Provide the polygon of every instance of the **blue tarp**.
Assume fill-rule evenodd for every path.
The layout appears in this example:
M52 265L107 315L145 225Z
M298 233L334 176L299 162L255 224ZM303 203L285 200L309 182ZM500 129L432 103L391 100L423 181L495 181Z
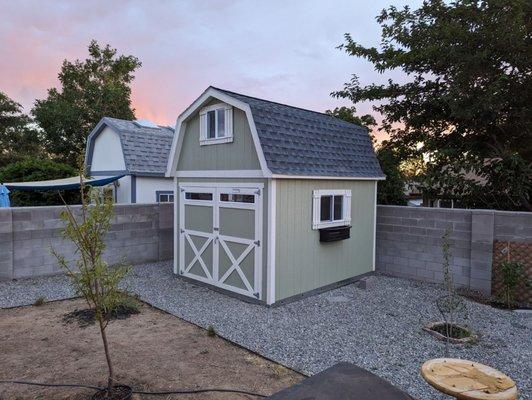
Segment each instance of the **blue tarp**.
M10 207L10 203L9 194L10 192L6 186L0 184L0 208L6 208Z
M55 180L15 183L4 183L4 186L11 190L41 191L46 190L57 190L80 189L80 176ZM100 186L104 186L117 180L125 176L126 175L120 175L116 176L103 176L84 179L84 183L88 186L92 186L96 187Z

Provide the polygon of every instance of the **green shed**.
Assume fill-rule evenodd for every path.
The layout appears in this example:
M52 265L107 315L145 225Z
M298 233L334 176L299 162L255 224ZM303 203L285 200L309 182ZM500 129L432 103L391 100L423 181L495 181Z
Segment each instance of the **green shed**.
M312 292L343 285L375 269L375 231L377 182L385 178L374 153L370 137L365 129L329 115L260 99L216 88L210 87L178 117L166 175L174 178L175 199L174 214L174 273L270 305Z

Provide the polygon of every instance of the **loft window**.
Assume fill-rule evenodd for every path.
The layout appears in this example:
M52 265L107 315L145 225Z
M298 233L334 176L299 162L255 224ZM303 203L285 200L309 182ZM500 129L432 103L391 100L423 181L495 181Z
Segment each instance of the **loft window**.
M351 221L350 209L351 209L351 190L315 190L313 193L313 213L312 228L315 229L338 226L349 225Z
M174 202L174 195L172 191L157 191L156 194L157 202L162 203L170 203Z
M232 107L225 104L216 104L205 108L200 113L200 144L202 145L231 142L233 137L232 126Z

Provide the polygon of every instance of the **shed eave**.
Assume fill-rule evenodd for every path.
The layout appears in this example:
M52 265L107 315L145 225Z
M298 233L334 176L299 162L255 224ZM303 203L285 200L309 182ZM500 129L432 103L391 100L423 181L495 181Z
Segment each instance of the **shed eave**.
M361 180L376 181L385 180L387 177L379 176L375 177L357 176L345 176L311 175L301 175L279 174L272 174L271 178L278 179L299 179L322 180Z

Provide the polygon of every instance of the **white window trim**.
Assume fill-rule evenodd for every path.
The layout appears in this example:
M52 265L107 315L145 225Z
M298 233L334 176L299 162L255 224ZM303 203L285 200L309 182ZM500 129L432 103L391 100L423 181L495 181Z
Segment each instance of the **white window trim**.
M341 226L350 225L351 221L351 190L313 190L313 210L312 229L315 230L325 228ZM342 212L343 214L341 220L327 221L320 221L321 211L321 196L343 196Z
M200 122L200 146L207 145L227 143L233 142L233 107L225 103L218 103L201 109L199 114ZM225 129L224 136L209 138L207 136L207 113L211 111L216 111L221 109L225 110ZM215 121L216 130L217 132L217 123ZM217 114L215 112L216 118L215 116L217 122Z

